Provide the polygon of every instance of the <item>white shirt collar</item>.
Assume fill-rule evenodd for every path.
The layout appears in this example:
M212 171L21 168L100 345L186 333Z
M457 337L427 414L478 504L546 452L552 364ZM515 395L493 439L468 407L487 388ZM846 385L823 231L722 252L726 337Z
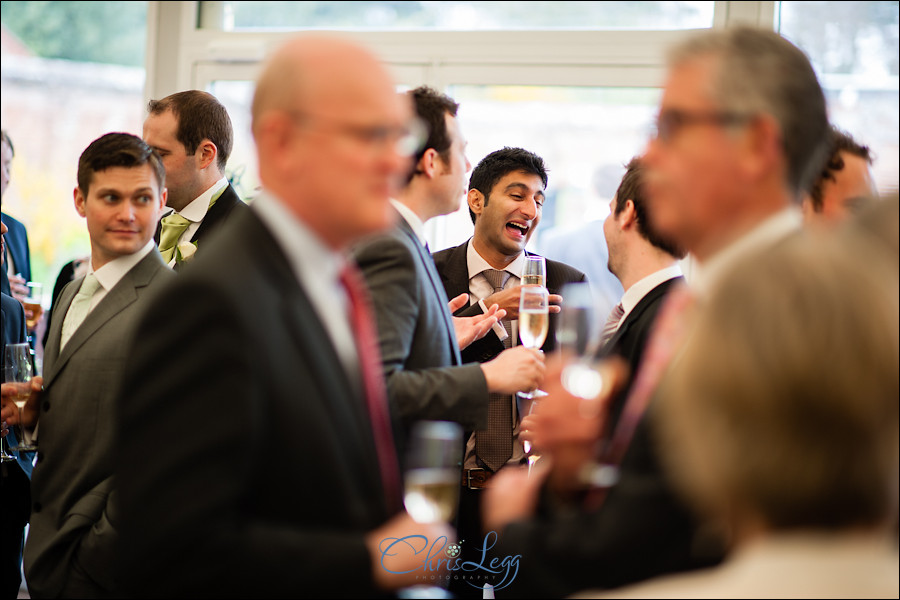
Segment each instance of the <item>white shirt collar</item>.
M655 272L641 279L626 290L622 297L621 302L624 312L620 322L627 316L648 293L662 283L669 280L682 275L682 271L679 265L676 264Z
M480 255L474 247L473 240L471 237L467 244L467 264L469 279L479 274L488 269L494 268ZM505 271L509 272L514 278L521 279L524 268L525 258L525 253L523 252L517 256L515 260L506 267Z
M138 263L150 252L155 249L156 245L151 238L144 247L132 254L121 256L105 264L99 269L95 271L90 267L88 273L92 272L102 287L107 292L113 289L118 282Z
M201 222L204 218L209 209L210 204L215 194L226 187L228 184L227 178L223 177L180 211L175 211L181 216L195 223Z
M699 263L694 267L691 288L700 294L705 294L716 279L726 272L736 260L748 253L770 247L802 228L803 220L801 211L793 206L789 206L766 219L735 241L711 257L704 263Z
M427 245L427 240L425 236L424 223L410 208L401 202L392 198L390 202L411 227L414 233L419 240L423 247Z

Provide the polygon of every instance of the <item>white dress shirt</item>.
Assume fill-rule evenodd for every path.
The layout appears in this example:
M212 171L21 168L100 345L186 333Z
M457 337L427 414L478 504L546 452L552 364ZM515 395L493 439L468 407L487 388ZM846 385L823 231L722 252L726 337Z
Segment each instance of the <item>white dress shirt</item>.
M175 243L176 248L180 242L191 240L196 232L199 228L209 209L212 198L223 190L228 184L227 178L223 177L180 211L170 211L164 214L164 217L174 213L178 214L191 222ZM169 266L174 266L176 262L176 257L175 254L169 262Z

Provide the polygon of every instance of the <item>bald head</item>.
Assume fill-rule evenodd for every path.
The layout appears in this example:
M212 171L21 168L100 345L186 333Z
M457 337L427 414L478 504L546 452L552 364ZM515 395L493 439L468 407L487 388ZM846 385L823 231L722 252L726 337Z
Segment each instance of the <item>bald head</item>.
M267 63L258 81L252 105L253 133L256 142L261 183L267 189L332 246L342 247L361 236L389 226L391 214L388 199L398 189L402 176L408 169L408 157L398 154L396 143L405 130L411 109L396 92L394 83L385 66L368 50L345 39L316 35L295 38L278 49Z
M370 86L385 93L395 93L392 79L382 63L366 49L345 39L313 35L291 40L277 50L271 57L258 81L252 105L253 130L255 135L259 120L270 111L300 111L309 110L309 106L332 107L332 112L340 114L340 105L355 102L354 93L371 92Z

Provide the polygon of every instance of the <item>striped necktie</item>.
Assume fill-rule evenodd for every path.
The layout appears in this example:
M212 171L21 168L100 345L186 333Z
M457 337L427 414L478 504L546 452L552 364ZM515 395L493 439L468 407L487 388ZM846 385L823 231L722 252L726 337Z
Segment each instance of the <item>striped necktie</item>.
M614 335L621 319L624 314L624 309L621 302L612 309L604 326L600 346L603 347Z

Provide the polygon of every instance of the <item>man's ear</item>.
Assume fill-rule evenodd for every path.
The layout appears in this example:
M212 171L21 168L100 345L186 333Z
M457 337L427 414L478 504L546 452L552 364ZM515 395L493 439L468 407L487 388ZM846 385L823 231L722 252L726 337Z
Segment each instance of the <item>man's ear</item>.
M781 147L782 133L780 127L773 117L766 115L760 115L751 120L745 129L742 148L743 151L741 165L749 180L757 179L772 170L772 165L779 161L783 151Z
M202 170L207 168L216 161L218 152L216 145L208 139L203 139L197 149L196 155L198 163L198 167Z
M621 229L625 230L635 226L637 222L637 215L634 202L630 199L627 199L621 211L614 217L619 224Z
M74 203L76 210L81 217L85 217L86 215L84 206L86 199L80 188L76 186L73 191Z
M432 148L427 148L417 163L416 173L423 174L430 179L434 178L437 172L437 162L440 158L436 150Z
M476 216L479 216L482 212L484 208L484 195L478 189L470 189L467 194L467 202L470 209Z

